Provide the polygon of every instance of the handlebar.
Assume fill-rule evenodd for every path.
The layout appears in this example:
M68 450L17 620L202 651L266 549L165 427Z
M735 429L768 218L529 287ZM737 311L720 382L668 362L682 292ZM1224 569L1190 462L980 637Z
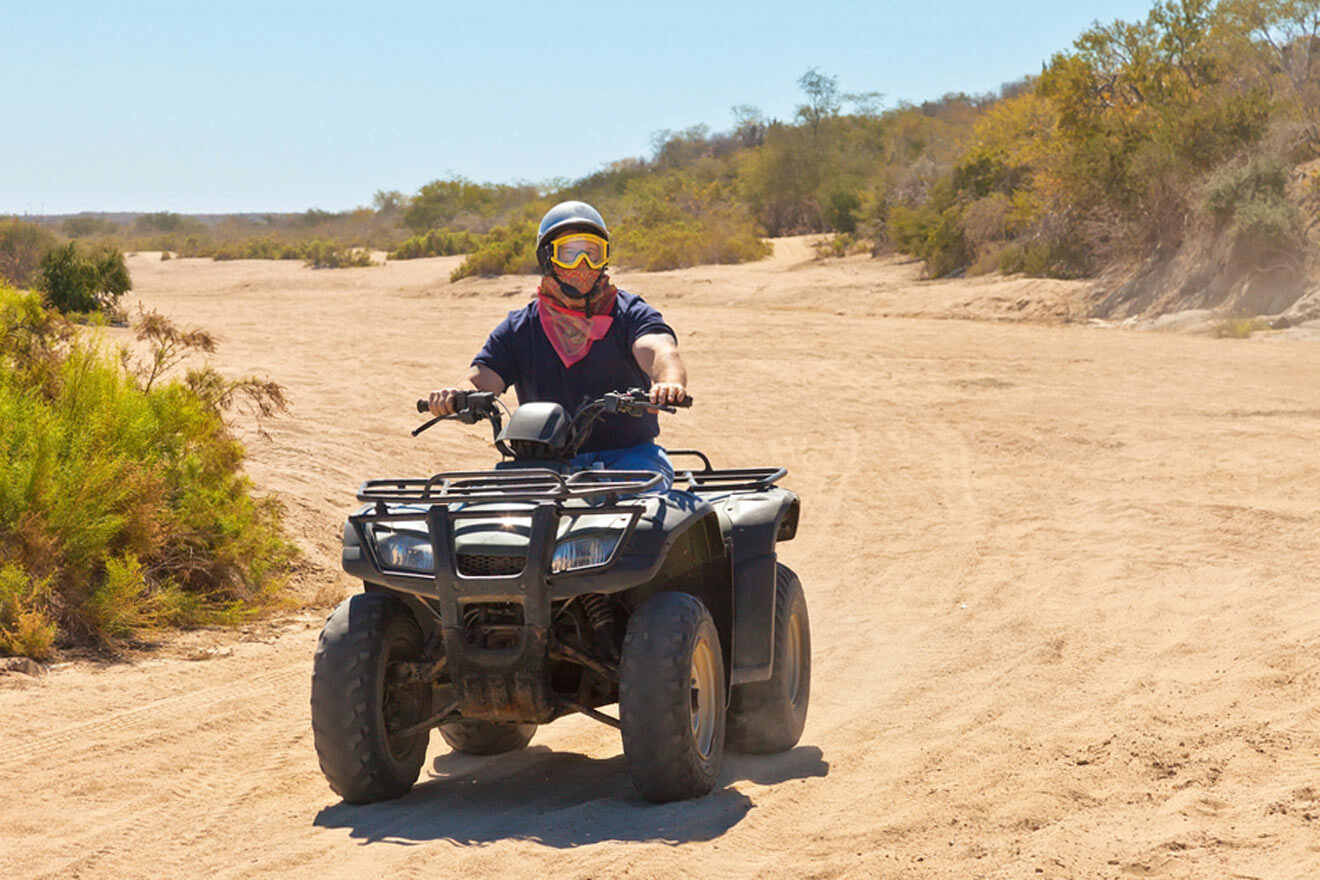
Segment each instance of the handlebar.
M458 391L453 396L454 412L444 415L436 416L418 427L411 432L414 437L443 420L454 419L466 424L474 424L481 419L491 417L496 434L499 426L494 426L494 421L499 417L495 407L496 395L490 392L466 391ZM416 408L419 413L430 413L429 399L416 399Z
M452 396L454 415L466 410L472 410L479 414L489 410L497 396L490 392L466 391L457 391ZM424 414L430 411L429 399L417 399L416 404L417 411Z
M640 388L633 388L622 392L609 392L582 407L573 418L574 451L585 441L590 425L606 414L619 414L638 417L654 412L676 412L676 408L690 408L694 400L690 395L672 404L656 404L651 402L649 392ZM414 437L443 420L454 419L466 424L473 424L480 419L490 419L498 444L499 414L495 407L497 396L492 392L472 391L455 391L451 398L453 413L434 417L411 432ZM430 413L429 399L419 399L415 403L418 413Z
M650 401L649 392L639 388L634 388L624 392L611 392L593 403L603 403L605 412L620 412L631 415L642 415L655 410L674 413L676 407L688 408L693 405L693 397L685 396L682 400L669 404L655 404Z
M488 409L494 401L495 395L489 392L458 391L452 396L455 414L463 410L471 409L480 411ZM628 398L627 404L619 408L631 408L634 403L641 404L645 395L645 405L659 408L670 407L691 408L694 399L689 395L677 402L666 405L649 404L649 397L642 389L632 389L621 394L617 392L611 393ZM429 399L418 398L415 405L418 413L427 414L430 410Z

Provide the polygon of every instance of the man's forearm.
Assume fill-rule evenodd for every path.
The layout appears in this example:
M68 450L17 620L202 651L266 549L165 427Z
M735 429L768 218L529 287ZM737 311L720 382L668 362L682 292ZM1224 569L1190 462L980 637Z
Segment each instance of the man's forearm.
M648 373L653 382L675 384L686 386L687 382L686 370L677 348L657 353L650 365Z
M474 388L479 391L501 394L508 387L498 373L486 366L478 364L472 366L466 378L467 382Z

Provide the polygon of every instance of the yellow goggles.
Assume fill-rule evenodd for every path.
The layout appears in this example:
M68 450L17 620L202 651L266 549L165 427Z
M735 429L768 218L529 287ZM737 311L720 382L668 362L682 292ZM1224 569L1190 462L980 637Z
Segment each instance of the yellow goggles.
M602 237L589 233L571 233L551 241L552 248L550 258L555 265L567 269L577 268L584 260L591 269L602 269L609 260L609 242Z

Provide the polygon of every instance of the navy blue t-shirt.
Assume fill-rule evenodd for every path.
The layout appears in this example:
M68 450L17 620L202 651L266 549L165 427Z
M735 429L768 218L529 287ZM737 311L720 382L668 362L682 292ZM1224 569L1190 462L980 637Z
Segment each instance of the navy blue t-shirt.
M650 389L650 379L636 362L631 349L635 341L643 335L659 332L677 336L658 311L640 297L620 290L612 311L613 321L607 335L594 342L586 356L566 369L541 326L537 300L511 313L495 328L472 363L493 369L510 386L515 387L519 402L559 402L572 417L582 405L608 392L638 387ZM585 452L629 447L652 440L659 432L657 416L651 413L640 418L617 414L604 416L581 449Z

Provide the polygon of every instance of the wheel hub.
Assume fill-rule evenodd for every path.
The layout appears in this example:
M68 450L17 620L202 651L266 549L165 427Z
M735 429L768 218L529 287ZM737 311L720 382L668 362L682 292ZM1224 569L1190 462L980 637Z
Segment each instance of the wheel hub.
M717 709L715 702L716 688L714 659L711 647L705 639L701 639L694 645L690 678L690 714L692 731L695 747L703 759L710 759L713 750L715 734Z

